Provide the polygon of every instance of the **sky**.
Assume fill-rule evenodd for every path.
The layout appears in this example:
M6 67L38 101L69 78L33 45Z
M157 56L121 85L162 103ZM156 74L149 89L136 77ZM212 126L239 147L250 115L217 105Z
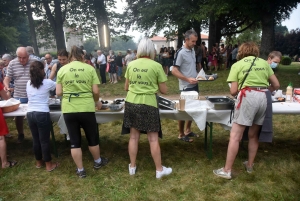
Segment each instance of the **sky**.
M290 31L293 29L300 28L300 4L298 4L297 8L293 10L291 14L290 13L290 18L282 22L282 26L287 26L288 30ZM134 36L133 40L134 40L136 43L139 39L143 34L137 31L128 30L128 35ZM117 9L115 9L119 12L123 12L125 5L126 7L126 2L123 0L118 0L118 4L116 4ZM163 34L162 33L158 33L158 35L163 36Z
M298 4L298 7L294 10L292 12L289 19L286 20L282 22L283 27L284 26L288 26L287 27L290 32L292 29L300 28L300 4Z

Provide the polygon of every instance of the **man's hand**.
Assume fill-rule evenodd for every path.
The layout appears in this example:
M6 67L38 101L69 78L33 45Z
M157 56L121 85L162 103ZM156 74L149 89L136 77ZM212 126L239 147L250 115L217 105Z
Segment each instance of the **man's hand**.
M195 78L191 77L186 79L188 80L187 81L191 84L197 84L198 82L199 81Z

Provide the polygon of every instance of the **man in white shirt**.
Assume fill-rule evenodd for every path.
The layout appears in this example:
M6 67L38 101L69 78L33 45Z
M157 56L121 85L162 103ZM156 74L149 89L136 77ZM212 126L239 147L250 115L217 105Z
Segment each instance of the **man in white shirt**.
M106 84L106 60L105 55L101 52L103 51L99 50L97 52L98 56L97 60L97 64L99 64L100 72L101 82L102 84Z

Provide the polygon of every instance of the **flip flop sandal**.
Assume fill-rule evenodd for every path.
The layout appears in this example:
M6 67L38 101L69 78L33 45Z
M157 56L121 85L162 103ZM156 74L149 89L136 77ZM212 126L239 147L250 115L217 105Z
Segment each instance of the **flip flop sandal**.
M56 161L55 165L56 166L51 169L46 171L51 172L56 169L59 165Z
M191 139L187 136L183 136L185 137L181 137L177 139L181 140L185 142L189 142L189 143L193 142L193 139Z
M191 132L185 136L192 137L199 137L199 135L192 132Z
M16 161L7 161L9 164L10 165L5 168L11 168L15 166L18 162Z

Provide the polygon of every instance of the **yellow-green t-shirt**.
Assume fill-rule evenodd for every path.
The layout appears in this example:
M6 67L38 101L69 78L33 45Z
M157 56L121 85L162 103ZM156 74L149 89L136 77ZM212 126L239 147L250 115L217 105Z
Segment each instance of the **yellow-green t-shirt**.
M150 59L146 58L139 58L139 59L132 61L129 63L125 74L125 78L129 80L129 90L127 94L126 101L131 103L138 104L143 104L155 107L157 108L157 103L156 94L159 89L159 83L167 82L167 78L163 70L162 65Z
M64 66L58 71L57 78L57 84L61 84L63 92L62 103L62 112L65 113L88 112L95 112L95 105L93 97L92 89L92 85L100 83L97 75L95 69L91 66L85 63L77 61L74 61Z
M241 88L243 88L247 86L250 87L262 87L266 86L265 87L269 86L269 77L274 74L274 73L270 66L265 60L257 57L242 87ZM248 71L255 57L251 56L249 56L240 60L234 64L232 66L228 77L227 82L238 82L239 86L238 89L240 89L240 85L241 85L244 77Z

